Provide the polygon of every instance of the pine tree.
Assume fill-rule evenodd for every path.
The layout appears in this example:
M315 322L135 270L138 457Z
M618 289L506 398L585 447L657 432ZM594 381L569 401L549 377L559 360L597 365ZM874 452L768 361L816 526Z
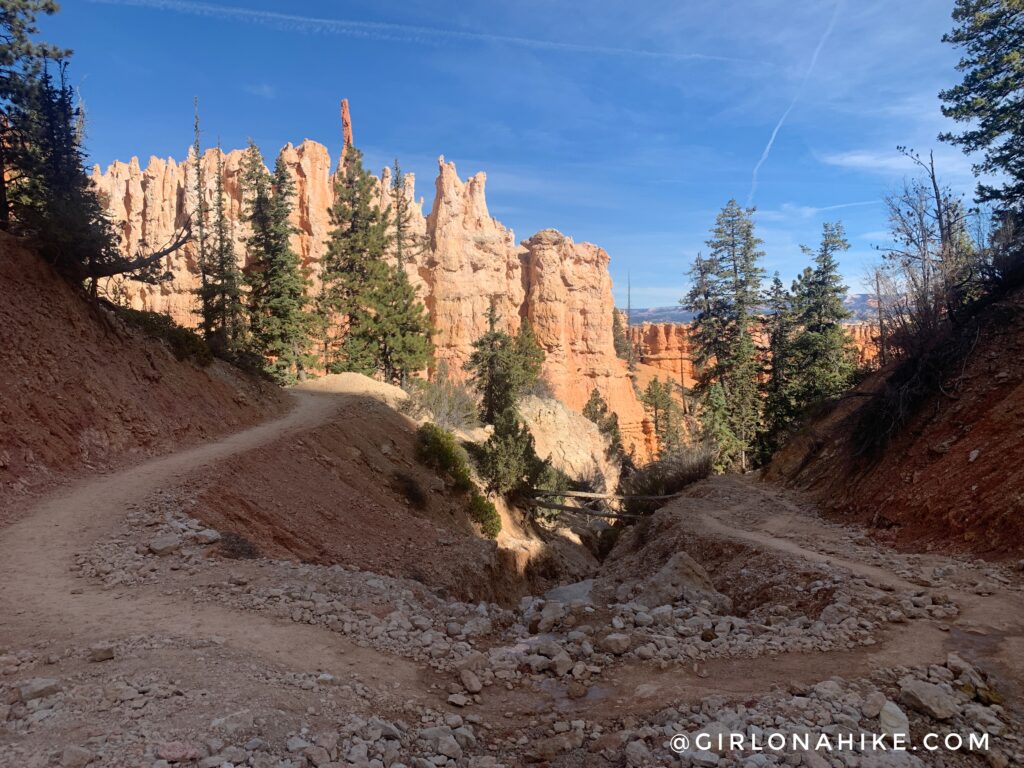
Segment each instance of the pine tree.
M612 314L612 328L614 349L617 357L624 360L629 361L631 356L631 342L629 331L625 326L622 319L620 310L613 307Z
M303 379L309 361L306 351L311 320L306 310L308 302L305 292L308 281L301 268L299 257L291 248L290 239L294 229L288 220L294 187L283 158L279 155L272 175L267 172L259 149L251 140L243 161L243 186L247 200L247 220L251 229L246 245L250 269L247 279L249 286L249 309L253 348L267 360L269 372L281 383L292 383L296 378Z
M762 242L754 235L753 209L742 208L731 199L719 214L708 245L710 252L706 258L698 253L691 274L691 288L682 304L695 315L691 326L698 370L697 392L703 397L705 412L713 406L708 401L712 385L718 385L716 409L724 402L724 417L728 419L729 432L728 449L719 444L719 465L735 466L742 471L747 470L751 448L760 429L762 401L758 391L760 368L757 351L751 333L760 294L763 270L758 264L763 254L759 247Z
M322 265L323 293L317 304L324 336L322 340L326 368L333 371L348 370L373 372L373 356L365 339L359 339L351 333L367 305L365 294L376 281L384 279L385 271L380 269L389 244L387 217L379 208L376 182L363 166L361 152L354 146L346 147L343 165L335 180L335 202L331 211L332 230ZM331 325L335 318L341 318L343 326L335 331Z
M432 355L431 327L424 307L403 269L381 262L373 267L382 273L381 278L372 278L371 286L364 296L365 303L352 312L343 347L351 363L357 367L352 369L368 375L381 374L385 382L403 384L409 375L427 367Z
M488 480L488 490L506 494L516 491L531 483L531 479L539 474L541 463L536 455L534 439L528 427L522 422L514 408L510 407L502 411L495 420L494 431L483 446L481 462L481 473Z
M208 216L208 206L205 196L205 175L203 163L198 97L194 97L194 128L193 157L195 164L194 184L195 206L192 215L192 219L196 252L196 261L199 272L200 284L197 292L200 300L201 330L204 338L208 343L212 340L216 323L216 317L214 291L210 286L211 261L209 252L206 228Z
M804 408L818 401L836 397L848 388L856 368L852 342L843 325L850 314L844 303L847 287L842 283L836 254L850 249L841 223L824 223L821 244L815 254L805 247L804 254L813 255L814 265L795 286L797 319L800 330L792 349L795 364L799 371L796 397L799 404Z
M54 0L5 0L0 5L0 135L0 229L10 229L12 215L18 215L12 208L17 197L16 190L32 181L33 144L31 135L36 111L39 105L41 78L48 62L55 62L67 58L71 52L31 39L38 33L37 16L54 14L59 8ZM82 136L78 136L79 147Z
M725 392L721 384L716 381L709 385L699 406L699 411L703 440L717 448L713 465L716 472L724 472L733 468L735 457L741 449L741 444L734 432Z
M663 455L674 451L680 447L683 437L682 413L679 405L672 396L672 386L670 382L663 382L656 376L648 385L641 397L641 401L650 416L659 445L660 451Z
M212 328L211 347L232 356L244 352L246 331L241 286L242 280L234 248L233 234L225 210L223 151L218 141L213 211L213 237L207 282Z
M422 237L412 232L411 227L412 216L411 209L412 203L406 185L406 176L402 171L397 157L392 168L391 187L391 221L393 250L397 267L401 272L405 272L407 264L413 260L426 249L426 244Z
M88 287L96 297L100 280L118 275L152 283L167 277L159 268L161 259L181 247L190 237L187 227L178 233L172 242L158 251L122 255L100 199L84 165L84 110L67 80L67 57L71 53L30 39L37 32L36 15L56 12L57 4L43 0L5 0L0 3L0 197L0 228L32 237L42 255L72 284Z
M978 194L980 202L994 201L1002 210L1024 215L1024 121L1021 116L1024 105L1024 54L1024 5L1018 0L956 0L953 11L954 29L943 37L943 41L961 49L964 53L956 68L964 74L961 83L940 92L943 115L968 125L961 133L944 132L939 138L959 146L967 153L981 153L982 158L975 171L1002 180L1002 186L979 183Z
M488 312L488 331L473 343L474 350L465 366L481 399L481 419L484 423L493 424L501 413L515 406L516 399L530 386L538 380L544 360L544 352L537 340L529 322L524 320L518 334L514 337L497 329L498 314L493 302Z
M623 444L617 413L610 411L609 406L596 387L591 392L589 398L582 411L583 415L597 426L600 432L608 441L607 456L612 459L624 463L628 457Z
M796 329L793 294L786 290L779 276L776 272L766 296L767 312L763 322L768 345L767 352L767 372L763 386L764 396L764 430L761 441L762 452L767 458L778 446L780 436L794 423L800 411L795 395L794 380L799 373L795 365L793 351L793 342Z
M408 375L427 366L432 353L432 329L425 309L409 279L404 263L414 256L419 246L409 231L410 215L403 174L395 161L392 205L383 212L378 208L376 182L363 166L361 153L355 147L347 147L343 168L336 182L336 202L331 212L334 226L324 263L323 292L318 304L327 367L331 370L348 370L370 375L380 375L387 382L402 383ZM330 316L344 317L344 327L335 332L330 329ZM395 264L388 263L387 252L392 245ZM336 354L332 350L332 338L340 338Z

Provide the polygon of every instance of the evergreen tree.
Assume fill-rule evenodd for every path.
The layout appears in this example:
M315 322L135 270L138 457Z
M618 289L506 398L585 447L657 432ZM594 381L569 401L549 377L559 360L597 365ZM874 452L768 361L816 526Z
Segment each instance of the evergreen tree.
M323 293L318 303L327 367L331 370L348 370L370 375L380 375L387 382L403 383L408 375L427 366L432 353L432 329L425 309L409 279L405 266L420 246L409 231L410 211L402 172L396 160L392 190L393 204L382 213L378 205L376 182L363 166L361 152L348 146L343 167L336 182L336 202L332 212L334 228L324 263ZM330 330L331 315L344 317L344 326L336 334ZM331 338L341 338L336 355L332 353ZM394 265L387 261L388 248L394 246Z
M84 112L67 80L67 63L62 59L71 53L31 39L37 32L36 15L55 13L58 4L44 0L3 0L0 4L0 216L0 227L34 238L41 254L67 279L80 287L87 282L94 297L101 279L126 274L132 279L155 282L167 276L159 270L160 259L181 247L190 237L187 228L178 233L173 241L159 251L124 256L119 251L115 235L105 215L104 208L84 165Z
M498 414L494 424L494 431L483 447L481 462L481 472L488 482L488 490L506 494L517 491L531 484L532 480L539 476L543 466L536 454L534 439L528 428L520 419L515 409L510 407Z
M708 245L710 252L706 258L698 253L691 274L691 289L682 304L693 313L692 332L698 370L697 392L704 400L705 412L713 406L708 401L712 385L717 384L720 390L719 397L727 419L731 436L729 453L719 457L719 464L747 470L749 453L760 427L762 402L758 392L759 360L750 330L759 300L763 269L758 265L763 253L759 248L761 241L754 235L753 210L741 207L731 199L719 214ZM727 450L719 444L719 452Z
M940 92L944 115L968 126L959 133L946 132L939 137L959 146L967 153L982 153L976 171L1000 179L1002 186L979 183L978 194L980 202L993 201L1003 210L1024 216L1024 87L1024 4L1019 0L956 0L953 11L954 29L943 37L943 41L962 50L962 57L956 68L964 75L959 84Z
M786 290L779 276L776 272L766 296L767 313L764 319L764 330L768 345L767 353L767 373L764 383L764 432L761 443L765 457L770 456L778 446L779 437L794 423L801 410L795 396L794 379L799 373L794 361L793 342L796 326L793 294Z
M473 343L474 350L465 366L481 399L481 420L489 424L494 424L499 415L514 406L517 398L538 379L544 359L544 353L538 342L528 321L524 320L519 333L514 337L497 329L497 310L492 302L488 312L488 331Z
M225 210L223 151L218 141L213 211L213 228L207 285L209 309L212 321L211 332L211 346L215 349L233 356L244 351L246 333L241 285L242 281L235 253L232 229Z
M803 408L821 400L836 397L848 388L856 369L852 341L842 323L850 314L844 303L847 287L842 283L836 254L850 249L842 225L838 223L825 223L818 251L813 254L814 265L795 286L798 334L792 345L793 361L799 372L799 377L796 383L796 401ZM805 248L804 253L812 255L810 249Z
M641 401L650 416L659 445L662 454L670 453L679 448L683 437L682 413L679 405L672 396L672 386L670 382L663 383L656 376L648 385L641 397Z
M735 457L741 449L741 443L734 433L725 392L722 385L716 381L709 385L699 406L699 411L703 438L707 443L716 447L714 466L715 472L724 472L733 468Z
M39 106L41 78L47 63L65 59L71 52L31 39L38 34L37 15L50 15L58 11L59 7L53 0L4 0L0 5L0 125L0 229L10 229L17 189L32 181L33 172L32 129L36 110Z
M426 244L422 238L411 231L411 206L413 201L410 199L406 185L406 175L402 172L397 157L392 168L391 189L391 221L393 250L398 270L404 272L407 264L426 249Z
M385 382L403 384L409 375L427 367L432 355L431 328L426 312L404 269L381 262L373 266L373 272L380 271L381 277L375 278L365 296L365 303L354 310L350 317L349 326L342 346L353 368L367 375L381 374Z
M306 349L311 320L306 310L308 302L305 292L308 281L301 268L299 256L291 249L290 238L294 231L289 219L294 186L282 156L278 157L273 174L267 172L259 149L251 140L243 161L243 187L247 201L247 220L252 231L246 241L250 271L247 277L249 288L249 311L253 348L267 360L269 372L280 382L289 383L304 377L308 359Z
M389 243L387 217L379 208L376 182L363 166L361 152L353 146L346 148L344 162L335 180L335 202L331 211L332 230L322 265L323 292L318 302L319 326L322 330L325 367L332 371L347 370L370 372L374 369L372 344L369 339L352 333L359 321L368 315L366 294L377 282L386 278L386 270L381 269ZM336 331L332 327L333 318L341 318L344 326Z
M624 360L629 361L631 357L631 342L629 331L625 326L622 319L620 310L613 308L612 313L612 322L613 342L616 356Z
M210 287L211 262L208 247L207 231L208 207L205 195L205 174L202 161L203 157L201 142L200 120L198 105L198 97L194 97L194 126L193 157L195 165L194 183L195 207L192 214L196 259L199 272L200 284L197 292L200 300L201 330L205 340L211 343L216 325L215 295L215 290Z
M592 391L582 411L583 415L597 426L600 432L608 440L607 456L612 459L624 463L628 457L622 442L621 433L617 414L610 411L607 403L595 386Z

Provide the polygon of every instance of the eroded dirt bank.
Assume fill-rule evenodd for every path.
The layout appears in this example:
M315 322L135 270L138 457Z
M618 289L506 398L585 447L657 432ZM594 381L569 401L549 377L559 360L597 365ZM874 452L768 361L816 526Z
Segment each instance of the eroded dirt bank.
M288 416L225 439L92 480L49 498L0 535L0 764L14 766L390 766L515 766L533 762L562 766L1011 765L1024 761L1019 694L1024 668L1022 575L1012 568L935 555L910 556L887 550L855 529L828 523L792 495L740 477L711 479L624 536L595 577L511 605L456 600L417 580L364 567L221 557L224 536L183 506L183 492L212 467L283 440L306 440L345 404L330 395L302 393ZM693 750L680 756L668 749L671 734L704 731L873 732L907 729L912 733L983 730L993 735L986 754L753 754Z
M218 437L283 412L286 406L280 389L217 360L204 367L191 360L177 360L166 345L129 326L103 306L88 302L20 240L0 231L0 381L0 527L17 517L42 494L70 477L90 475Z

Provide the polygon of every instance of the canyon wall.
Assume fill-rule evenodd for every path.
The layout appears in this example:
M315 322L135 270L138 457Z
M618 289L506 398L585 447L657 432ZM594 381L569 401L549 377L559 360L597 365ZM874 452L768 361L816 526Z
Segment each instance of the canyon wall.
M474 341L486 331L488 307L496 305L501 329L513 332L528 318L548 356L542 374L560 401L579 411L595 386L619 415L625 444L635 449L640 460L651 456L651 431L622 361L615 355L612 332L613 302L608 253L594 245L575 242L554 230L545 230L519 244L512 231L490 216L485 196L486 174L460 179L454 164L440 157L432 209L424 216L421 199L412 205L410 232L420 246L407 255L409 276L435 323L435 360L446 362L453 376L461 377ZM202 168L204 200L213 209L219 149L209 149L198 160L191 152L183 163L152 157L144 170L136 158L93 170L93 178L126 253L155 249L170 241L197 208L196 172ZM332 164L327 147L307 139L296 146L288 144L280 151L296 186L291 221L297 230L291 241L312 279L311 294L319 290L318 269L332 228L330 210L334 200ZM135 308L167 313L185 327L198 326L196 242L190 242L162 264L172 279L155 287L125 280L112 280L105 288L114 300ZM226 210L240 267L246 269L244 204L239 176L243 150L234 150L221 155ZM381 208L391 203L391 172L386 168L378 183ZM408 199L415 201L415 181L410 173L405 180ZM351 145L351 122L343 105L346 147Z
M689 335L689 326L684 323L643 323L629 328L630 338L635 349L639 366L649 379L656 375L663 379L668 378L675 382L682 382L688 389L696 382ZM851 339L859 364L864 365L874 362L878 354L875 326L868 323L847 323L845 327Z

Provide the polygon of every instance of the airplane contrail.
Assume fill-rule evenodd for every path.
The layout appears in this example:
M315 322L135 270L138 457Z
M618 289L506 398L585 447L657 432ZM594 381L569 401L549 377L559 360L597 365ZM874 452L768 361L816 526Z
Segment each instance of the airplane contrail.
M757 63L746 59L699 53L682 53L573 43L533 38L392 23L312 17L187 0L88 0L100 4L146 8L185 14L242 21L259 24L284 31L342 35L389 41L434 45L457 40L498 43L543 50L611 56L622 56L677 61L714 61L736 63Z
M796 92L791 102L776 124L760 158L754 168L752 173L751 186L747 201L747 206L751 207L757 188L759 171L768 158L778 135L786 120L796 105L815 67L821 51L834 28L844 0L838 0L829 23L818 43Z

